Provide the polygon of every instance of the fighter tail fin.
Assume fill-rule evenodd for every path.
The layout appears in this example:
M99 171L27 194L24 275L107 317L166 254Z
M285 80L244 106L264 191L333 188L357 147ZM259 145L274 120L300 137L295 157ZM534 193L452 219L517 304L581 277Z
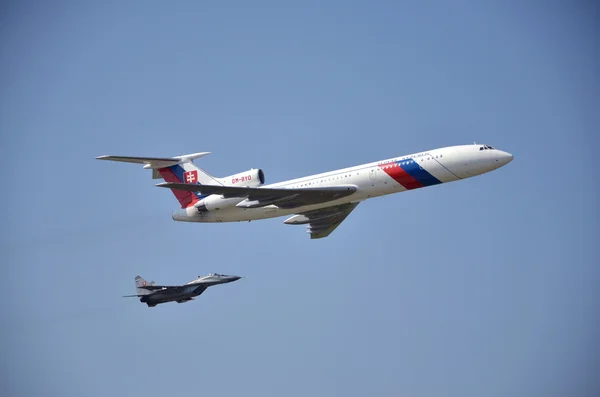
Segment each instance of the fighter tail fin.
M155 285L155 281L148 282L140 276L139 275L135 277L135 279L136 291L138 296L151 294L152 292L146 289L141 287L148 285Z

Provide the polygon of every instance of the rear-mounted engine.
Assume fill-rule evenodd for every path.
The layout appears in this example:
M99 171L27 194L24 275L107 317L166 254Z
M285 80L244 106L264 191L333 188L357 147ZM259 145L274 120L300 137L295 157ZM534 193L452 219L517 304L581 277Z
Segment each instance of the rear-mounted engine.
M264 172L260 169L253 169L242 172L229 176L217 179L218 182L225 186L246 187L257 187L263 185L265 181ZM214 211L236 206L239 203L247 199L244 197L225 198L221 195L211 195L204 198L194 205L198 210L199 212Z
M236 174L222 178L219 180L223 185L228 186L233 186L256 187L264 184L265 180L264 173L262 169L253 169Z
M235 205L246 199L243 197L223 198L223 195L211 195L204 198L194 205L200 212L215 211L227 208L237 206Z

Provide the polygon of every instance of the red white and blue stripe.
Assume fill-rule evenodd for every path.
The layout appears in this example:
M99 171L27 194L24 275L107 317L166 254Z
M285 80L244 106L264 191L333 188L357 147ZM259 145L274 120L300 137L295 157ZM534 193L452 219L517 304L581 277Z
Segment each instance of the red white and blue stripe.
M417 161L411 158L378 165L384 172L398 183L408 190L439 184L443 183L419 165Z
M179 182L200 184L198 181L198 170L186 171L179 165L175 165L170 167L161 168L158 170L162 178L167 182ZM208 195L202 195L197 192L191 192L173 189L171 190L179 202L182 208L186 208L195 204Z

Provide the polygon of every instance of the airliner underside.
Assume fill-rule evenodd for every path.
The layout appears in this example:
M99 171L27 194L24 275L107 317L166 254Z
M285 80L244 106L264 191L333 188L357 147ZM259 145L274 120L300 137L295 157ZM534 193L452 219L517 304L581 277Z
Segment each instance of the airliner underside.
M307 224L312 239L325 237L332 233L359 203L370 198L411 190L464 179L492 171L509 163L514 156L487 145L474 144L448 147L393 158L268 185L264 185L264 172L260 169L254 169L224 178L216 178L196 166L192 160L210 154L206 152L169 158L113 156L101 156L97 159L144 164L144 168L153 169L153 179L163 178L165 182L156 185L171 189L181 205L181 209L173 212L172 220L190 222L234 222L264 219L294 214L283 223L297 225Z

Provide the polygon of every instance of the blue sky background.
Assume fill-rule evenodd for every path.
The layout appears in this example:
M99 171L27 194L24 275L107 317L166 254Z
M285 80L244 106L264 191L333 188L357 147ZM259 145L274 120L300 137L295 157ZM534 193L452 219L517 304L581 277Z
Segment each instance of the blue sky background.
M600 108L598 8L590 2L384 2L308 1L284 4L278 1L234 2L94 2L7 2L0 14L0 141L3 169L2 219L0 384L3 396L90 396L189 393L216 396L397 395L424 396L593 396L600 390L598 332L598 179L594 157L599 145ZM219 177L253 168L263 168L269 183L419 151L475 141L489 144L515 154L515 160L502 169L469 180L364 202L329 238L311 242L303 227L285 226L282 218L249 223L208 225L177 223L170 218L178 203L168 190L155 188L149 172L136 165L101 162L94 157L105 154L168 156L201 151L214 152L197 163ZM245 276L236 283L211 288L194 303L162 305L152 309L120 295L134 293L133 277L138 274L161 283L181 283L211 271Z

